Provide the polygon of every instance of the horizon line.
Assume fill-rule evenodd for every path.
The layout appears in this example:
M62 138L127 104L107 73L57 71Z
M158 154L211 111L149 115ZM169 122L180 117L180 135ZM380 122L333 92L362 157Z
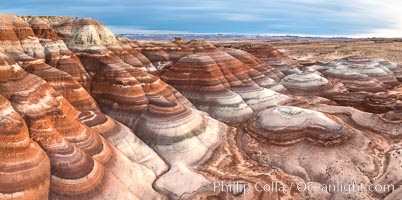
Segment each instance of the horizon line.
M178 35L223 35L244 36L250 36L271 37L289 37L310 38L329 38L327 39L335 38L356 39L402 39L402 37L393 37L371 36L363 36L367 34L347 35L320 35L298 34L272 34L268 33L264 34L252 33L202 33L184 32L183 33L177 32L179 33L172 32L166 31L168 32L151 32L153 33L148 32L128 33L113 33L117 36L128 35L173 35L171 36ZM154 30L149 30L152 31Z

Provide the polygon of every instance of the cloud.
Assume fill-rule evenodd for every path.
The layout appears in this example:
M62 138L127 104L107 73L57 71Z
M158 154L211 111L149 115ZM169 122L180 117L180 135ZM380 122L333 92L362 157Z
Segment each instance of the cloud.
M185 2L179 1L174 2L176 1L171 2L167 5L162 4L160 5L154 4L155 8L160 10L177 11L209 11L220 10L225 9L226 5L226 2L222 1L212 0L202 0L200 1L183 1Z
M398 0L293 0L203 0L192 1L184 0L116 0L112 1L104 0L32 0L28 1L18 0L4 1L0 9L0 13L13 13L23 15L62 15L82 17L93 17L103 23L111 26L112 31L119 33L126 31L130 33L176 33L199 32L207 33L228 32L245 34L250 33L260 34L265 33L301 35L326 35L360 37L402 37L402 1Z
M401 13L402 9L402 1L396 0L384 0L380 1L372 0L357 0L355 3L355 10L359 11L352 17L360 18L363 20L374 20L378 21L382 23L382 27L374 27L370 29L365 33L360 34L361 37L402 37L402 17Z
M230 21L242 22L259 21L263 21L265 19L264 17L253 14L235 13L222 13L218 15L220 16L224 19Z
M143 27L134 27L116 26L106 26L115 34L187 34L190 32L171 30L158 30L146 29Z
M20 14L24 13L28 11L28 9L20 8L11 8L9 9L0 9L0 13L7 14Z

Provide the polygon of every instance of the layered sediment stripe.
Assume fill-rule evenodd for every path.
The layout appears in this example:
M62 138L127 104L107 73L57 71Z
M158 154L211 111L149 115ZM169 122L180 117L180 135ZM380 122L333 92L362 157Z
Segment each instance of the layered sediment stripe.
M16 199L23 199L29 196L30 198L35 200L46 199L49 193L50 177L50 165L49 160L45 152L41 149L39 145L31 140L26 124L22 117L15 112L10 103L6 98L0 96L0 158L0 199L5 199L9 200Z
M108 164L112 156L110 149L105 148L106 144L97 134L77 121L78 112L61 96L42 79L32 74L26 74L18 79L2 82L0 85L0 93L7 96L12 102L13 106L28 122L31 137L34 141L38 142L45 151L50 159L52 177L50 183L50 196L56 195L60 197L69 198L114 198L113 194L121 197L134 198L135 196L127 186L121 182L103 166L102 162ZM108 184L115 185L115 187L103 187ZM20 84L25 84L24 87L15 87ZM108 165L112 171L113 166ZM23 69L17 68L16 72ZM122 194L115 194L120 191Z
M328 144L340 143L349 138L353 133L352 129L348 127L339 119L333 116L326 115L319 112L296 107L284 106L280 106L270 109L264 110L256 114L255 118L251 119L246 126L245 129L249 132L263 138L269 142L279 144L291 144L306 139L315 143Z
M227 53L217 50L206 53L198 53L182 58L170 68L163 73L161 78L176 88L194 104L197 108L210 114L214 117L221 120L235 123L244 121L250 117L254 111L258 111L267 108L282 104L290 103L292 99L284 95L263 87L256 83L252 77L258 79L257 76L265 77L265 75L238 60Z
M392 68L389 63L382 61L382 62L377 59L372 59L364 57L351 56L346 58L336 60L331 62L330 64L333 65L338 66L347 65L349 68L350 72L357 72L371 77L376 79L381 82L392 87L393 87L399 84L399 83L396 79L395 75L393 73L389 68L390 67Z
M378 62L377 59L373 59L361 57L349 57L341 59L335 60L327 64L323 65L315 65L311 67L320 71L329 78L333 78L343 83L352 91L377 92L384 91L399 84L393 72L388 68L389 64L382 62Z
M323 112L335 115L336 114L346 114L353 123L357 125L366 129L374 131L388 136L392 138L399 139L402 137L402 133L400 130L402 129L401 118L396 116L394 112L394 114L390 113L383 115L376 114L365 112L349 107L337 107L326 105L316 105L311 107L312 109Z
M235 58L241 61L241 62L249 67L248 74L252 80L262 87L268 88L278 92L286 92L285 88L277 82L284 76L279 70L276 70L268 65L264 64L251 54L247 52L237 49L230 48L226 48L222 50Z
M140 70L136 65L145 58L134 59L128 55L135 54L128 47L117 42L116 38L97 22L89 19L53 18L47 20L50 25L66 43L79 57L92 79L91 92L103 112L133 129L145 142L150 144L169 164L171 169L180 166L180 171L170 170L167 174L174 175L175 179L186 180L188 172L198 180L193 185L183 185L183 187L170 190L166 190L173 179L164 173L158 180L169 180L169 185L165 183L159 183L156 187L160 190L180 196L188 192L197 190L209 182L206 178L191 169L195 164L203 161L219 143L220 138L226 131L226 126L201 113L190 108L191 104L178 92L157 77ZM106 115L106 122L92 126L99 130L113 126L121 129L117 135L108 131L103 134L122 151L129 153L132 161L138 159L140 163L153 168L155 174L161 174L167 170L167 166L153 154L135 137L131 137L123 134L133 134L120 124L115 126ZM79 118L90 125L93 121L96 110L85 110L80 113ZM139 146L138 152L133 149L134 144ZM127 143L132 144L127 148L123 146ZM116 168L109 168L113 172ZM109 166L108 161L104 166ZM103 150L106 151L105 144ZM187 150L191 149L193 153Z
M291 93L295 95L308 96L319 96L335 100L338 99L338 96L347 95L348 91L347 87L341 83L331 80L329 80L324 77L318 72L312 69L309 69L304 72L292 74L287 76L281 80L281 84L285 86Z
M402 66L392 62L384 60L385 59L377 58L372 58L373 62L375 62L379 64L380 65L384 66L394 73L395 76L398 81L401 82L402 80Z
M25 56L21 54L21 52L25 52L24 51L17 35L14 27L18 28L24 26L23 22L21 25L21 22L17 16L11 15L1 14L0 17L0 42L1 44L0 49L0 53L7 54L11 54L16 57L18 58L22 58Z
M266 64L278 70L287 75L298 71L298 70L295 66L296 63L283 53L270 45L264 44L243 44L239 43L241 44L233 44L232 46L236 48L238 48L249 53L253 55L261 61Z
M230 85L216 62L208 55L204 53L198 53L183 58L163 74L161 78L168 83L172 85L191 101L198 109L210 113L212 116L225 121L229 121L238 122L247 119L253 112L238 94L230 90Z
M52 66L68 73L76 80L86 89L90 89L90 78L77 56L69 50L63 41L59 38L57 34L46 22L42 20L38 17L23 17L30 25L32 29L45 51L46 64L47 63Z
M69 74L44 63L34 64L30 65L25 68L27 71L40 77L47 81L50 85L68 100L76 109L81 110L97 110L97 104L87 91L83 87L79 82Z
M368 112L380 114L385 113L391 111L398 111L396 112L402 111L402 95L398 92L394 92L390 91L392 92L383 92L371 94L366 97L363 103L364 110L368 111Z

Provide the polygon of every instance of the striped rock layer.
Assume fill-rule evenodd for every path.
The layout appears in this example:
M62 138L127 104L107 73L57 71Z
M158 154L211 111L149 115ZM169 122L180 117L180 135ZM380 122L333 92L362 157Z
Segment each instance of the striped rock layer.
M382 59L352 56L346 58L335 60L326 64L314 65L310 67L322 73L323 77L334 82L341 83L346 87L348 95L337 96L334 100L344 105L349 105L357 107L361 109L376 113L390 111L390 108L384 108L390 106L388 101L396 102L398 97L394 98L391 98L392 94L380 94L382 93L386 93L394 87L399 85L400 66ZM383 98L386 96L390 96L390 98Z
M139 42L117 37L98 21L89 18L43 17L0 15L0 199L237 199L387 199L394 199L401 195L401 148L402 92L399 86L401 67L381 59L351 57L299 69L284 53L268 45L244 44L214 45L206 41L195 40L187 41L178 39L173 42ZM395 191L361 191L348 193L337 191L275 191L263 193L253 190L245 191L245 185L253 186L258 183L275 183L289 186L293 183L308 182L317 188L333 183L349 183L353 181L364 184L395 184ZM231 191L215 191L213 182L242 181L241 187ZM313 61L299 65L312 65ZM231 126L219 121L229 122Z
M1 167L0 172L0 199L27 199L28 196L31 199L45 199L49 196L50 174L50 164L49 159L46 154L37 143L30 138L28 129L24 120L13 108L8 100L0 95L0 124L2 128L0 130L0 153L1 157L0 164Z
M155 177L152 171L143 166L131 161L96 132L77 120L79 113L67 100L51 87L49 83L37 76L26 72L10 59L4 64L2 73L9 75L1 78L0 93L12 102L14 109L24 118L28 125L30 137L45 150L50 161L50 184L48 188L49 198L75 199L80 198L127 198L132 199L146 197L158 196L150 185ZM128 181L124 180L127 176L138 177L138 181ZM104 187L108 185L117 187Z
M381 59L372 58L350 57L331 62L327 64L318 64L305 68L301 71L294 70L284 72L288 75L279 81L291 94L303 96L308 101L308 105L288 106L279 106L263 110L257 113L241 126L240 132L234 137L249 158L263 166L273 166L309 182L313 187L344 182L358 182L365 186L372 184L385 184L398 185L402 179L400 165L402 160L400 139L401 135L401 93L399 80L400 66ZM331 191L327 193L315 193L320 195L319 199L394 199L402 193L399 185L395 190L383 191L373 191L361 190L348 193L337 191ZM219 174L222 170L211 167L205 171L222 178ZM224 166L225 162L216 160L214 165ZM232 47L243 49L238 46L234 45ZM356 108L347 107L351 105Z
M342 121L332 116L327 116L319 112L297 107L285 106L279 106L271 109L264 110L258 113L255 118L250 120L247 127L247 131L256 134L265 139L274 143L282 143L289 144L305 139L318 143L339 143L349 138L354 133L351 129L342 124Z
M319 65L312 67L322 72L326 76L332 78L339 79L339 81L345 83L350 91L354 91L377 92L384 91L399 84L397 78L390 68L396 71L394 66L390 63L385 61L378 61L378 59L373 59L361 57L354 57L356 56L335 60L325 65Z
M251 54L257 58L262 62L268 65L273 67L274 69L278 70L287 75L299 71L295 66L296 62L292 60L285 54L272 46L267 44L245 43L220 43L222 44L217 44L218 46L225 47L230 47L242 50L247 52Z
M81 63L76 55L68 49L64 42L60 39L53 29L45 22L39 18L26 18L26 20L29 24L44 49L46 63L55 68L68 73L86 89L90 89L90 78L88 74Z
M38 29L51 29L63 41L66 46L79 60L79 66L83 66L89 77L91 87L85 87L70 74L61 71L54 67L38 61L34 64L27 64L26 70L44 79L58 92L64 96L57 97L68 106L62 106L66 113L75 112L73 120L58 121L55 127L72 125L77 119L80 124L77 128L83 127L88 130L87 137L94 137L104 148L109 145L110 152L115 153L116 161L129 163L140 168L134 170L122 164L117 163L109 164L111 159L99 158L101 164L118 180L124 177L138 177L130 181L119 181L137 198L151 198L167 196L178 197L196 191L209 182L204 176L191 169L204 161L220 143L220 139L225 133L228 127L203 113L197 111L189 101L174 88L148 72L154 73L153 65L139 50L134 43L119 40L105 27L95 20L91 19L77 19L62 17L25 17L24 19ZM76 132L85 133L84 129L79 131L71 129L63 129L70 140L80 136L71 133ZM193 179L195 184L178 183L179 188L170 183L178 177L182 180ZM148 181L155 182L154 186L162 194L156 194ZM41 40L43 46L47 45L49 41ZM119 173L118 166L125 171ZM123 162L117 159L124 157ZM73 145L80 142L74 140ZM98 154L88 154L93 157ZM42 30L37 33L45 32ZM134 175L124 174L133 173Z
M161 78L181 92L185 96L199 109L208 113L214 117L221 120L234 123L242 122L248 119L254 112L280 104L291 103L292 99L287 96L274 91L275 88L280 91L286 90L273 79L265 75L266 70L258 62L252 63L253 58L249 54L234 50L226 49L228 53L218 50L193 54L182 58L174 64L162 74ZM249 62L246 64L235 57ZM233 57L229 53L234 55Z
M244 131L240 137L242 142L242 148L251 159L263 165L273 166L279 168L288 174L292 174L309 182L314 187L322 187L329 184L334 184L342 182L357 182L364 187L373 184L397 184L402 180L401 171L400 165L402 158L400 154L401 150L400 141L401 134L400 129L400 120L390 119L385 116L360 111L351 107L317 104L305 108L282 106L261 111L253 118L243 125L242 130ZM320 193L322 199L344 198L363 199L383 199L387 197L392 199L401 192L397 190L380 190L376 191L362 190L347 192L335 190L329 192L330 196L324 193Z

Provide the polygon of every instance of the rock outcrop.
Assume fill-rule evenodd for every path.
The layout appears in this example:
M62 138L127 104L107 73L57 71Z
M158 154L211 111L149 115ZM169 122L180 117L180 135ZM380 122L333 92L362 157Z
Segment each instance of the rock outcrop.
M74 77L45 63L42 56L36 56L39 58L30 57L24 52L36 52L36 55L46 55L50 50L47 48L51 41L42 38L41 41L44 47L43 49L37 48L31 48L42 45L36 40L32 40L30 46L22 47L23 51L14 51L22 56L16 57L17 61L23 65L27 71L39 76L47 81L55 89L63 95L68 101L74 105L76 109L80 111L78 118L85 119L85 122L98 131L110 141L114 144L132 160L136 162L140 162L146 157L155 159L147 159L148 167L157 170L157 174L162 173L164 164L156 154L137 138L132 133L129 129L116 122L103 114L98 107L94 100L82 86L89 85L85 82L77 82ZM54 31L48 28L40 18L27 18L33 25L35 31L39 23L43 29L36 30L39 38L45 33L56 38ZM77 59L73 59L75 64L69 67L69 69L83 71L81 62ZM34 34L27 24L22 21L18 22L25 27L25 31L34 39ZM61 39L56 41L62 49L66 48L69 55L72 54ZM21 30L17 28L14 32L15 35L22 35ZM138 148L142 150L134 152ZM61 57L68 59L65 55ZM47 63L51 64L52 60ZM1 42L8 42L6 40ZM145 154L151 154L147 156Z
M348 95L338 95L334 100L343 105L348 105L357 107L361 109L366 109L361 105L365 104L369 106L365 108L369 108L371 103L369 101L381 95L376 95L376 93L383 93L400 84L397 77L398 71L398 66L389 62L383 60L352 56L346 58L335 60L326 64L313 65L311 68L321 72L325 78L337 83L342 83L346 86ZM393 74L394 70L397 74Z
M39 18L26 18L26 20L30 25L35 35L39 40L44 49L46 63L53 67L68 73L86 89L89 90L90 88L90 78L88 74L78 58L75 54L68 49L64 42L60 39L52 28L45 22Z
M230 43L228 44L224 43L222 44L218 44L218 46L226 47L230 47L240 49L247 52L251 54L257 58L262 62L286 74L287 75L299 71L296 67L297 62L294 61L282 52L270 45L264 44L258 44L252 43L248 44L238 43Z
M162 74L161 78L176 88L194 104L197 108L210 114L214 117L221 120L234 123L242 122L248 119L254 112L280 104L290 103L293 100L287 96L261 86L258 83L267 87L272 88L265 84L264 79L275 86L275 81L267 77L255 69L226 53L221 51L213 51L206 53L198 53L182 58L176 63Z
M133 133L127 130L114 136L108 131L97 130L112 142L120 137L126 137L122 144L116 142L116 147L128 156L132 161L136 161L153 170L156 175L160 176L154 186L168 195L179 197L185 194L195 192L210 181L191 168L202 162L218 145L222 136L226 131L227 126L194 109L191 103L175 89L165 83L157 77L145 71L149 67L141 68L145 65L154 66L150 63L141 63L144 59L131 42L121 42L114 37L107 28L96 21L91 19L53 18L46 18L42 20L47 22L63 40L72 51L79 57L81 62L91 77L91 86L90 93L98 103L90 108L80 107L81 112L79 118L92 126L96 121L87 121L94 117L100 120L111 120L101 114L97 114L101 111L109 116L132 129L137 136L157 152L167 163L160 162L157 157L139 141L135 141L135 137L125 135ZM190 185L182 183L180 187L172 187L171 182L179 177L181 181L190 178L194 180L194 184ZM74 94L77 90L67 90ZM128 149L124 145L129 145L132 150ZM143 146L137 150L133 147ZM94 102L90 98L87 102ZM122 125L115 122L118 127ZM84 92L82 88L77 89Z
M41 149L39 145L30 138L28 129L24 121L20 115L16 113L8 100L1 96L0 97L0 154L1 158L0 163L0 199L23 199L26 197L37 200L46 199L49 193L50 177L50 165L49 160L45 152Z
M322 113L297 107L283 106L279 106L271 109L264 110L256 114L255 118L250 121L247 127L247 131L260 136L269 142L289 144L305 139L317 143L327 144L330 143L339 143L349 138L354 133L351 129L345 126L341 120L332 116L327 116Z
M283 93L287 91L278 83L284 76L284 74L259 60L251 54L247 52L238 49L230 48L224 48L223 51L229 54L235 58L239 60L244 64L248 65L250 69L249 73L248 73L252 80L259 84L260 86L271 89L275 91Z
M316 65L312 67L322 72L325 76L336 79L343 83L352 91L379 92L384 91L392 87L399 85L399 83L395 75L389 68L392 68L392 64L384 61L378 61L378 59L372 59L361 57L347 57L347 58L335 60L325 65Z
M281 84L294 95L309 96L313 95L318 96L329 98L336 98L336 96L344 94L348 92L347 88L340 82L331 81L322 76L319 72L311 69L301 72L289 75L285 77L281 80Z
M265 44L215 44L200 40L165 42L138 42L116 37L110 30L92 18L43 17L0 15L0 199L237 199L395 199L401 195L402 131L402 113L401 66L384 60L358 57L350 57L323 64L313 60L297 62L287 57L283 52ZM381 185L383 190L328 190L323 187L340 184L353 184L366 188L371 185ZM302 182L311 186L309 190L288 189L299 187ZM274 185L280 188L270 191L262 191ZM217 183L223 187L216 188Z
M31 138L38 143L46 152L50 160L51 174L49 193L49 197L56 198L62 197L67 199L72 198L124 198L147 197L158 196L149 184L155 179L155 175L148 169L130 161L95 132L81 123L77 120L78 112L57 92L45 81L37 76L27 73L9 58L2 72L9 75L0 79L0 93L10 100L14 108L27 121ZM136 181L123 181L127 176L140 178ZM114 185L117 187L104 187L107 185ZM121 168L128 169L121 172Z
M342 183L351 184L361 188L357 190L330 190L331 198L383 198L390 193L394 195L392 190L366 190L371 185L384 185L400 181L401 177L396 175L391 178L386 175L395 173L401 169L396 167L400 161L401 157L398 153L401 147L399 139L400 135L397 130L400 130L399 124L385 119L381 116L362 112L349 107L322 105L315 105L305 109L294 107L279 107L261 111L243 127L245 132L242 137L243 148L252 159L264 165L279 167L287 173L301 177L314 187L322 188ZM385 159L390 159L380 171ZM391 150L385 147L392 146ZM322 198L326 198L324 193Z

